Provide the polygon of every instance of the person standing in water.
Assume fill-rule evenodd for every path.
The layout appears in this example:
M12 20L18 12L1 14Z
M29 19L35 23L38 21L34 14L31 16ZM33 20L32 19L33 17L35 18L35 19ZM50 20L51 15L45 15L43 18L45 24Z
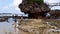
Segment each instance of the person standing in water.
M13 15L13 19L14 23L11 25L14 25L15 32L16 32L17 20L18 15L14 14L16 15Z
M16 23L17 21L17 16L19 16L15 14L14 16L13 14L13 18Z
M23 19L23 14L20 18L20 23L17 24L20 25L21 25L21 21L22 22L24 18Z

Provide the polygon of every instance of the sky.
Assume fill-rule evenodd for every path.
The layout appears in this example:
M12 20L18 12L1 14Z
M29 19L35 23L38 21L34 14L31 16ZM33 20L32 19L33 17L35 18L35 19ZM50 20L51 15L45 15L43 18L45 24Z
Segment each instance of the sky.
M19 14L23 14L21 11L18 7L19 4L22 3L22 0L0 0L0 13L14 13ZM45 3L55 3L60 2L60 0L51 0L47 1L49 0L44 0ZM51 7L52 10L56 9L60 9L60 6L55 6Z
M0 0L0 13L14 13L19 14L23 14L21 11L18 7L19 4L22 3L22 0Z
M49 3L60 3L60 0L44 0L44 3L48 4ZM51 8L51 10L55 10L56 9L60 10L60 6L54 6L49 8Z

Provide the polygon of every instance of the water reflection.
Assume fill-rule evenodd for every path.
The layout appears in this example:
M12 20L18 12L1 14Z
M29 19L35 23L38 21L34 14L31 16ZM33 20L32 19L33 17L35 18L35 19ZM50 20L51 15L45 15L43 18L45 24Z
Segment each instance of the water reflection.
M0 34L7 34L9 32L11 34L13 32L14 34L15 30L14 32L14 26L12 24L14 23L13 18L9 18L7 23L7 21L5 22L0 22Z

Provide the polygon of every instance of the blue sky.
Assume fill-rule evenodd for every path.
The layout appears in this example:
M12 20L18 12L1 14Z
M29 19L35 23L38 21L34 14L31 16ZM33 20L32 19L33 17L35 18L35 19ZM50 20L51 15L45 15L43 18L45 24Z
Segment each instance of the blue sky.
M20 12L20 8L19 10L18 5L23 1L21 0L0 0L0 13L14 13L18 14L22 14L24 13Z
M20 12L20 8L19 10L18 5L23 1L21 0L0 0L0 13L13 13L22 14L24 13ZM51 0L47 1L49 0L44 0L45 3L55 3L60 2L60 0ZM60 9L60 6L54 6L50 9Z
M8 5L14 1L11 0L0 0L0 7L3 6L1 7Z

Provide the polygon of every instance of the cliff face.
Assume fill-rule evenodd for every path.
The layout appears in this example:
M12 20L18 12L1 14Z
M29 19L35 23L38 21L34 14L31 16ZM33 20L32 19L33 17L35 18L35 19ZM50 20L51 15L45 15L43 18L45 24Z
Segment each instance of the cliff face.
M50 11L49 7L45 4L44 3L40 4L42 3L39 4L32 1L30 2L27 1L29 0L23 0L23 2L19 5L19 9L20 8L22 12L27 13L29 16L29 18L38 18L45 17L45 13L46 13Z

